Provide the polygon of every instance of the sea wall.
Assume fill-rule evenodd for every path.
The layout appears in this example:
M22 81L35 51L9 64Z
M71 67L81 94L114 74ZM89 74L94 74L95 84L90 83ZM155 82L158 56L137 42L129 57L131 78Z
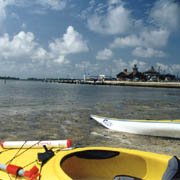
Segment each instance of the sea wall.
M57 79L55 80L51 79L46 80L48 79L42 81L47 82L63 83L76 84L82 84L97 85L101 85L118 86L127 86L142 87L146 87L163 88L180 88L180 82L145 82L137 81L139 82L133 81L123 81L113 80L115 81L109 80L97 81L89 80L83 81L85 80L73 79Z
M129 86L142 87L146 87L163 88L180 88L180 82L142 82L126 81L95 81L97 82L91 81L86 81L82 82L85 84L100 85L106 85L123 86Z

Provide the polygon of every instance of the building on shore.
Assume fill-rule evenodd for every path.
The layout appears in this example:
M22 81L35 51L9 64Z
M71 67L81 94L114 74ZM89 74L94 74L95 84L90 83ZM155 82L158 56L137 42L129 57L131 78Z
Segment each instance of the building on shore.
M144 73L138 71L137 65L135 64L132 69L133 71L132 72L128 72L127 69L124 69L124 72L120 72L120 73L116 75L118 76L116 76L118 80L141 80L139 79L144 80L142 79L146 80L145 79Z
M148 70L144 72L139 72L136 64L135 63L132 69L132 72L128 72L127 69L124 69L124 71L117 74L117 76L116 76L118 80L123 80L128 81L126 80L133 81L172 81L176 80L175 76L170 74L161 74L155 70L153 66Z
M154 81L158 79L159 79L160 73L155 70L153 66L149 69L149 70L144 72L145 78L146 76L146 80L154 80Z

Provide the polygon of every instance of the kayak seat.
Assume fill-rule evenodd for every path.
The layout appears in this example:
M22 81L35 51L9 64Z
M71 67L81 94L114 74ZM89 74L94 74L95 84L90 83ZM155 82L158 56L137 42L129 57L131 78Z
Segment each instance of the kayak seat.
M167 168L162 178L162 180L180 180L180 160L175 156L169 160Z

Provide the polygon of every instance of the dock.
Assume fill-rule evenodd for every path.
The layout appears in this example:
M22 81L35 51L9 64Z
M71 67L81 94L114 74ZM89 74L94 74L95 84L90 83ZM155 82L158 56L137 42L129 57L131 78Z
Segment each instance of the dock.
M44 80L44 82L59 83L76 84L82 84L95 85L99 85L116 86L124 86L141 87L145 87L162 88L180 88L180 83L179 81L175 82L164 82L166 81L158 82L151 82L145 81L147 82L137 81L139 82L133 81L128 81L110 80L105 80L101 81L97 80L98 81L89 80L83 81L85 80L75 79L47 79L49 80Z

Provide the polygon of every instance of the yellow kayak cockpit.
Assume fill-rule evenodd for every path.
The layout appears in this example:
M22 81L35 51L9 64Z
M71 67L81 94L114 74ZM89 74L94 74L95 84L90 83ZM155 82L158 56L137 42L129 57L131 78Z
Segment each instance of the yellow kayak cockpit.
M98 150L86 150L84 151L76 152L64 157L63 161L61 162L61 166L65 173L75 180L82 180L80 179L87 180L114 180L112 179L119 175L124 175L134 177L141 177L141 178L145 177L147 169L145 160L143 158L136 156L129 156L122 153L116 151Z
M147 180L172 180L167 178L174 177L178 170L178 159L171 157L173 156L168 156L145 152L133 150L113 148L81 148L81 150L72 153L67 155L61 160L60 165L63 170L71 179L76 180L142 180L140 179ZM172 169L168 169L169 162L173 160L170 165Z

